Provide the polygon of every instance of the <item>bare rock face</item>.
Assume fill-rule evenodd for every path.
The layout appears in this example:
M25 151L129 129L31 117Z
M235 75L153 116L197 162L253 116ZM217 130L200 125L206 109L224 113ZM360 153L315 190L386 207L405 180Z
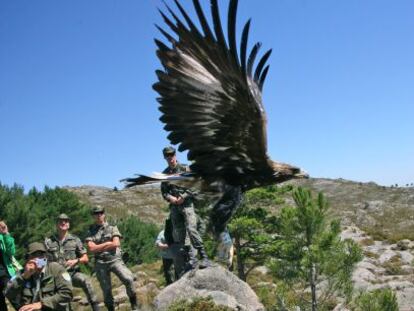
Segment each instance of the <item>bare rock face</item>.
M222 305L227 306L235 310L246 311L264 311L265 309L254 292L249 285L238 278L233 274L218 265L201 270L197 269L189 272L183 276L180 280L170 285L161 291L156 297L154 303L156 310L164 311L175 301L183 299L188 300L198 297L206 297L211 296L214 301L217 305Z
M355 289L359 291L372 291L376 289L391 288L396 295L400 310L409 311L414 309L414 280L412 276L413 270L412 265L414 257L414 252L412 241L406 239L402 240L395 244L390 244L386 241L376 241L357 227L351 226L346 228L341 234L342 239L351 239L360 244L364 254L363 260L357 264L352 277ZM336 310L343 310L338 307Z

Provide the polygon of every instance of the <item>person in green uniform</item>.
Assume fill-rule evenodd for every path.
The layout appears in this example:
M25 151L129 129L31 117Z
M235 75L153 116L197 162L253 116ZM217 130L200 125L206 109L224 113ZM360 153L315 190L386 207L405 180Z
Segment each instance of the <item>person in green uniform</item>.
M0 221L0 311L7 311L7 306L5 298L3 292L7 284L11 277L15 276L15 270L12 264L13 257L15 253L15 246L13 237L10 234L7 226L4 221Z
M197 216L195 212L193 202L194 198L192 192L185 188L168 182L161 182L161 192L164 199L169 203L170 215L169 217L172 225L172 234L175 246L182 244L181 251L175 253L174 260L174 264L179 277L185 272L185 265L188 266L183 258L188 257L190 262L195 248L200 258L199 268L205 268L211 265L204 247L203 241L197 227ZM168 146L162 149L164 158L169 166L162 173L171 175L190 171L189 167L178 162L176 155L176 151L172 146Z
M111 272L115 274L122 282L125 286L131 305L131 310L138 310L138 306L133 274L126 266L122 259L121 255L120 240L122 236L116 226L109 225L106 221L104 208L98 206L91 209L96 223L90 227L86 242L89 251L93 253L95 257L95 268L96 276L102 289L104 296L104 303L109 311L114 311L114 301L112 293Z
M51 310L62 311L70 310L70 303L73 297L70 274L60 264L47 261L47 252L43 243L37 242L29 244L26 257L27 257L23 272L17 275L8 282L5 292L6 297L10 300L16 302L19 311Z
M91 282L90 277L80 272L79 264L87 264L89 260L86 249L80 239L75 235L69 233L70 225L70 221L69 216L63 213L58 216L56 225L57 231L55 235L45 239L45 245L47 249L50 261L57 262L64 266L71 276L73 286L75 287L82 288L91 306L93 311L100 311L97 298Z

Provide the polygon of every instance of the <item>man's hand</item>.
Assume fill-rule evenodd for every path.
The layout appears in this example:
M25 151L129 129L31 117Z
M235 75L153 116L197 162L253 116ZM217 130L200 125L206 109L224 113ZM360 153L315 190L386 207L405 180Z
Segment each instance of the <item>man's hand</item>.
M32 311L41 310L42 308L42 304L41 302L38 302L30 304L24 306L19 309L19 311Z
M184 199L183 198L179 196L177 197L170 195L169 198L169 202L176 205L180 205L184 203Z
M88 241L87 245L90 251L93 252L97 249L96 248L97 244L92 241Z
M65 267L70 268L71 268L78 264L79 260L77 259L73 259L71 260L67 260L65 263Z
M35 261L34 260L31 260L27 261L24 268L24 273L23 271L22 277L27 280L28 279L37 271L37 266Z
M169 249L167 248L169 247L168 244L166 244L159 242L157 245L157 247L161 250Z

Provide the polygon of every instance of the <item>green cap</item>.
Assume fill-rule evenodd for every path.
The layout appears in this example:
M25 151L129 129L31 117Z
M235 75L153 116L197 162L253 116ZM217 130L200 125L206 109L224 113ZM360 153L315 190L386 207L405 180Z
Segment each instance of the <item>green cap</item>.
M92 208L92 214L100 213L104 213L105 211L103 207L101 206L96 206Z
M36 252L41 252L45 253L47 252L44 244L40 242L34 242L30 244L29 245L27 251L27 255L30 255Z
M61 214L57 217L58 222L60 220L70 220L69 216L67 214L63 213Z
M163 149L162 151L164 156L172 154L174 155L176 152L175 148L172 147L172 146L168 146L164 148Z

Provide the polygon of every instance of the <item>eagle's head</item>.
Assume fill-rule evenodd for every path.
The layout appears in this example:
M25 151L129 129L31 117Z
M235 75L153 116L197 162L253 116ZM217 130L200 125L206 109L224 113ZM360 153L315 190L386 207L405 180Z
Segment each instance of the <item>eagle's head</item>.
M281 182L286 181L291 179L308 178L310 178L309 177L308 173L304 171L299 168L285 163L272 161L271 165L273 169L273 179L277 182Z

